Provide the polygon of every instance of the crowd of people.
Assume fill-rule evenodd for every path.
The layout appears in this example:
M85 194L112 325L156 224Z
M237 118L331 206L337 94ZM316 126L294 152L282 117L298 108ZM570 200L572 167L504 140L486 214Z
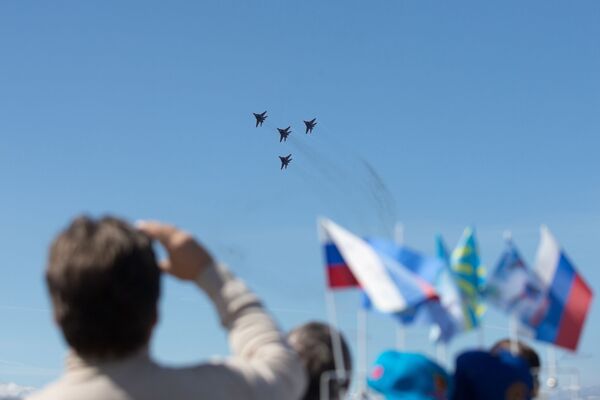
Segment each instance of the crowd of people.
M56 237L51 246L46 272L46 281L53 307L53 315L70 350L64 373L58 380L31 396L32 400L71 400L234 399L334 400L347 398L353 372L351 353L342 333L324 323L311 321L286 333L282 332L256 295L224 265L213 258L209 251L188 233L170 225L157 222L143 222L133 226L122 220L110 217L95 219L83 216L75 219ZM386 351L380 354L368 374L367 384L370 390L386 399L413 399L516 400L534 398L538 390L537 373L541 363L534 351L522 343L501 341L488 351L468 351L457 357L453 375L434 361L421 354L393 351ZM152 360L147 349L158 318L157 308L161 290L161 272L194 284L210 298L228 335L231 355L223 359L180 368L165 367ZM159 242L167 252L168 259L158 262L151 245L154 241Z

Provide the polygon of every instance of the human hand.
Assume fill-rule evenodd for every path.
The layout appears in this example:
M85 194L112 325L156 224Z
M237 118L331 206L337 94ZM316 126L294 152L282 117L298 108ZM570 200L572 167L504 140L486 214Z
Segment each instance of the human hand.
M138 229L147 235L152 239L158 240L164 247L168 253L168 259L159 262L159 266L163 271L180 279L185 280L193 280L197 278L201 272L214 263L213 258L205 248L188 233L173 226L155 221L142 221L137 224Z

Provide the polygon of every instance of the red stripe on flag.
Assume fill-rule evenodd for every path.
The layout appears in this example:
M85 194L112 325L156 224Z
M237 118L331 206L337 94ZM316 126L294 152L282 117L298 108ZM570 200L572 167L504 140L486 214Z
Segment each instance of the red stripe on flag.
M576 350L586 317L592 298L592 291L582 279L576 274L570 289L568 298L563 310L563 314L560 321L557 337L555 343L559 345L574 351Z
M347 266L343 264L337 265L327 265L328 286L331 288L359 287L360 285L354 276L351 271Z
M423 291L426 296L426 298L430 300L439 298L438 294L434 287L426 281L419 276L415 274L416 281L420 289Z

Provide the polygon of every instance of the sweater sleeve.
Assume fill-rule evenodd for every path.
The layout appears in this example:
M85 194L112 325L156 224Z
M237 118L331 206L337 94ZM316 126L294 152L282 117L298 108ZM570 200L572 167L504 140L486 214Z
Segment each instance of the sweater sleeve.
M230 346L233 356L226 364L235 374L239 374L249 387L249 399L299 399L305 390L306 380L306 373L297 355L290 347L272 317L268 314L258 298L240 279L235 277L223 264L207 268L195 281L205 291L216 307L222 324L228 332Z

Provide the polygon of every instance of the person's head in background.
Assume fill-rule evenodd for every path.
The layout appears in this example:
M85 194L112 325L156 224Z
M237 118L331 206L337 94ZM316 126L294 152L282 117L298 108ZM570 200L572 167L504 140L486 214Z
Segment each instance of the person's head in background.
M54 317L67 343L79 356L97 359L114 359L123 358L143 348L148 342L157 319L157 304L160 293L160 272L150 240L147 236L122 220L110 217L96 219L82 216L73 220L67 228L58 234L51 246L46 273L46 280L53 307Z
M539 371L541 366L540 359L536 351L521 341L517 341L513 343L508 339L502 339L494 344L491 349L490 352L495 355L503 351L514 352L515 355L525 360L531 369L531 372L533 377L534 389L533 397L537 396L539 389Z
M299 355L306 369L309 379L309 384L302 400L319 400L321 387L322 377L329 383L328 391L330 400L342 399L350 385L350 378L352 371L352 362L350 350L342 334L332 328L327 324L319 322L310 322L292 329L288 335L288 341L291 346ZM346 371L345 376L341 377L336 376L335 371L336 369L333 344L335 334L340 340L340 344L344 366Z
M458 355L456 359L453 380L453 388L450 400L528 400L533 398L533 379L530 367L526 360L507 351L502 350L494 354L490 351L476 350L467 350Z

